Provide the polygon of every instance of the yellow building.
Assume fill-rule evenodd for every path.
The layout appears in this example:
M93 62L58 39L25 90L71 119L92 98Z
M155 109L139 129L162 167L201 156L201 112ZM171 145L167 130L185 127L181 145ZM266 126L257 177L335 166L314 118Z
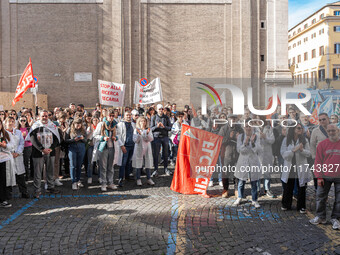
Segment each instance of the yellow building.
M288 45L289 65L294 77L295 82L295 86L304 86L322 89L331 88L340 89L340 1L335 3L327 4L319 10L311 15L289 30L288 39Z

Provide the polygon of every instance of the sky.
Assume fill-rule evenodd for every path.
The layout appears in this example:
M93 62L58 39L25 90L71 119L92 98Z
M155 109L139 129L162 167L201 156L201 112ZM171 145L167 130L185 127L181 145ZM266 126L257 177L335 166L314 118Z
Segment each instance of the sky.
M289 0L289 29L293 27L301 21L303 20L313 13L318 10L326 4L336 2L336 0Z

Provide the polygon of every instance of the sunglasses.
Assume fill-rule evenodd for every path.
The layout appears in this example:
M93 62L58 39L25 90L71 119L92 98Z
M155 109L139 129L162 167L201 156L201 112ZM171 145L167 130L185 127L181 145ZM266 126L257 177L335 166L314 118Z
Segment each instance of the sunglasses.
M52 114L48 114L48 116L52 116Z
M112 114L108 115L111 117L115 117L116 116Z
M328 133L332 132L336 132L336 130L327 130Z
M10 116L15 115L17 115L15 113L11 113Z
M302 128L300 127L295 128L298 130L302 130Z
M20 122L27 122L25 121L27 120L24 119L20 120Z
M326 121L328 119L324 118L323 119L319 119L319 121Z
M0 115L4 115L3 116L6 114L1 113Z

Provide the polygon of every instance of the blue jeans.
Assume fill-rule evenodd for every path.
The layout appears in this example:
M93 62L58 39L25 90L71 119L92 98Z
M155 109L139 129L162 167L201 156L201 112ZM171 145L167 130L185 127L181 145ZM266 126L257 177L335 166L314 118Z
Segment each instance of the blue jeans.
M169 138L167 137L160 137L162 138L156 137L154 140L154 148L153 153L154 167L157 172L158 168L158 159L160 151L161 145L162 147L164 164L164 169L166 169L168 165L168 154Z
M132 171L132 158L134 150L134 146L125 146L127 152L123 154L122 163L119 170L119 179L123 179L125 174L125 176L126 180L127 179Z
M257 185L257 181L251 181L251 189L252 201L257 201L258 197ZM244 190L246 182L247 181L239 180L238 183L238 196L239 198L243 198L244 196Z
M269 178L264 178L263 180L264 184L263 184L265 191L270 191L270 187L271 179ZM258 185L257 183L258 187L258 192L260 192L261 188L261 180L258 180Z
M141 179L141 172L142 168L138 168L137 170L136 168L136 177L137 181L139 179ZM146 175L148 180L151 178L150 174L150 170L151 169L147 168L144 170L146 171Z
M70 173L72 181L72 183L74 183L80 181L81 169L82 164L84 159L85 153L85 144L83 143L74 143L69 145L69 154L68 152L70 163Z
M87 168L87 176L88 178L92 178L93 172L93 165L92 158L93 154L94 146L89 146L87 150L88 167Z

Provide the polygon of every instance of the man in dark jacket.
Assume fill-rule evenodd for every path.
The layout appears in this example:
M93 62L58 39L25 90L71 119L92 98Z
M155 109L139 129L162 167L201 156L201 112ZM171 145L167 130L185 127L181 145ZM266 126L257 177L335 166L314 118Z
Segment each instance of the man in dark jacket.
M163 152L164 170L166 175L170 176L171 172L167 169L168 163L168 151L169 141L168 132L171 131L171 123L169 117L163 113L163 107L160 103L157 106L157 114L152 117L150 127L154 137L153 149L154 171L151 176L154 177L158 176L158 159L160 151L161 145L162 147Z

